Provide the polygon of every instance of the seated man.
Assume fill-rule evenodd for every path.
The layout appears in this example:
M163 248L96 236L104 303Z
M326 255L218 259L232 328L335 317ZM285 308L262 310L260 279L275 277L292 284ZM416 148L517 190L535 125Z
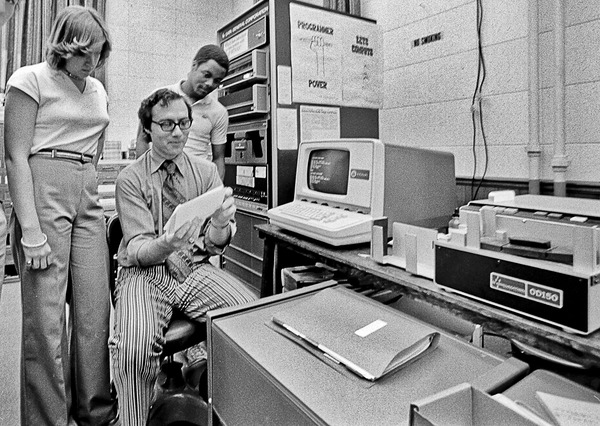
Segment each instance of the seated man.
M109 341L114 379L119 401L120 418L125 426L145 425L153 395L155 381L159 372L159 358L164 340L164 333L175 307L190 318L202 321L208 310L245 303L255 299L254 295L240 282L224 271L208 263L209 256L222 253L235 232L234 214L236 210L231 188L227 188L224 200L220 208L204 224L195 219L184 224L174 231L164 232L163 226L177 204L195 197L222 184L215 164L206 160L189 156L183 152L191 122L191 109L182 96L167 89L159 89L143 101L138 113L142 126L153 142L153 147L119 174L116 184L116 205L124 235L119 251L118 258L121 269L115 291L114 332Z

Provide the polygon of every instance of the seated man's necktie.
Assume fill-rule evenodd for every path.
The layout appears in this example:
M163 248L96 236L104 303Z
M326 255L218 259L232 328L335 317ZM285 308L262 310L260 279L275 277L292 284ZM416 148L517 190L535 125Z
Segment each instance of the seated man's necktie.
M161 167L167 171L167 176L163 184L162 193L163 227L168 220L177 206L187 200L183 193L182 184L182 179L177 173L177 166L172 160L166 160ZM180 282L184 281L192 270L192 249L188 250L180 250L169 255L166 261L166 265L171 275Z
M177 206L187 200L183 193L181 180L177 173L177 166L172 160L165 160L161 167L168 172L163 184L162 193L163 225L164 226Z

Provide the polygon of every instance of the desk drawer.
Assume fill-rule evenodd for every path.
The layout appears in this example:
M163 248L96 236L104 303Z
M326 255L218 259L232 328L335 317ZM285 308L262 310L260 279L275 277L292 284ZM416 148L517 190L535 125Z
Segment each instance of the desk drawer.
M265 426L296 425L317 425L301 407L301 403L295 401L293 396L259 364L248 356L225 332L216 327L213 330L211 345L212 352L219 355L213 358L212 391L213 408L225 424L232 425L261 425Z

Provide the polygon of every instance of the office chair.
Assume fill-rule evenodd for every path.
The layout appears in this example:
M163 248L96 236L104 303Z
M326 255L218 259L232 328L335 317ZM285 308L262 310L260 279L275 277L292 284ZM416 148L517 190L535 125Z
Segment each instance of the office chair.
M173 355L194 345L206 339L206 324L189 319L180 312L175 310L165 334L165 342L161 356L161 374L158 380L158 394L150 409L147 426L176 424L184 424L198 426L208 424L208 407L200 392L192 390L183 377L181 363L174 360ZM110 259L110 288L113 295L119 268L117 258L118 249L123 236L119 216L115 213L107 220L107 237Z

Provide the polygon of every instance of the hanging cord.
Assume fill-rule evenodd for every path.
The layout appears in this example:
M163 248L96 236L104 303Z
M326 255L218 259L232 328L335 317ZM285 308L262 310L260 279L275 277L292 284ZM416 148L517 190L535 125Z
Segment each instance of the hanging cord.
M488 150L487 141L484 128L482 106L482 89L486 76L486 71L481 35L481 29L483 17L483 8L481 0L477 0L477 27L478 49L478 65L476 86L473 95L471 109L473 132L472 147L473 159L474 163L473 168L473 173L471 181L471 199L476 199L477 195L487 173L488 165ZM475 186L477 165L476 145L477 135L477 121L479 121L483 141L484 151L484 171L474 191Z

